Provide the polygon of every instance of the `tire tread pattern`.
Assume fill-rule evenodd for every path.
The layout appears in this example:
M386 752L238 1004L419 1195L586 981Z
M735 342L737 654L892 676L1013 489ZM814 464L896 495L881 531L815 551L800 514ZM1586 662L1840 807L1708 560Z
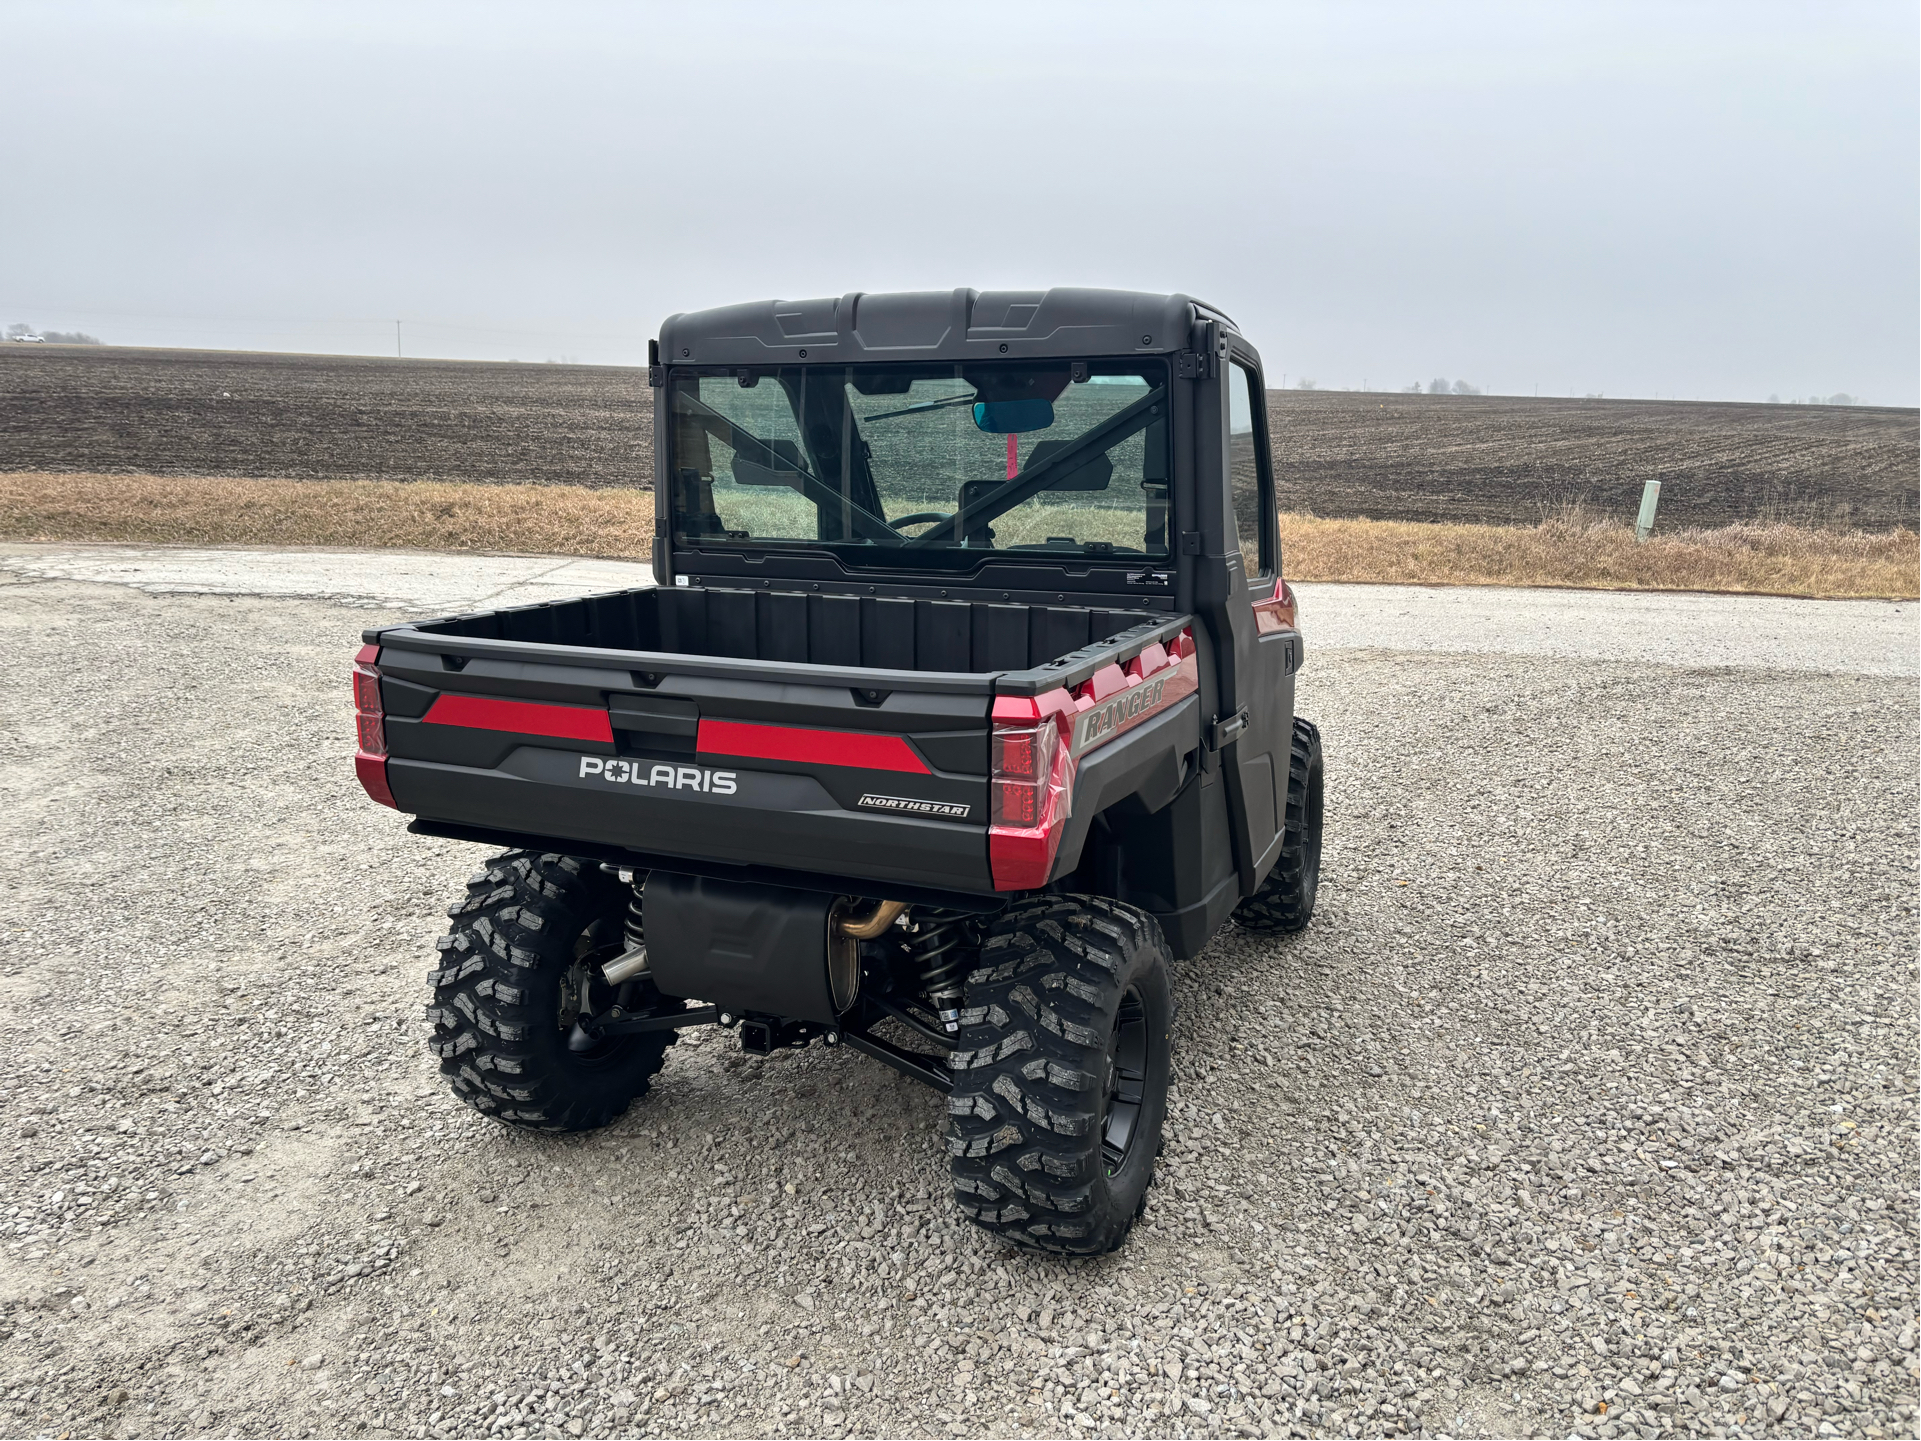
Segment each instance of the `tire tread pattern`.
M1140 1209L1141 1197L1117 1207L1104 1168L1099 1132L1107 1041L1127 976L1137 972L1140 953L1159 952L1159 984L1165 986L1166 943L1157 924L1143 912L1112 900L1086 896L1045 896L1018 902L996 917L981 948L980 964L967 978L961 1044L951 1056L955 1085L948 1099L950 1159L957 1206L977 1224L1023 1249L1093 1255L1119 1246ZM1140 1142L1156 1146L1158 1133Z
M1308 790L1311 774L1319 770L1321 749L1319 729L1311 722L1298 717L1294 719L1289 762L1289 782L1284 821L1286 827L1281 853L1263 884L1235 908L1231 919L1242 929L1261 935L1295 934L1305 929L1311 919L1319 879L1308 875L1310 862L1318 868L1318 836L1311 847L1306 833L1308 822Z
M425 1014L433 1028L429 1044L456 1095L477 1111L521 1128L568 1132L602 1126L617 1118L657 1074L677 1033L670 1030L630 1037L605 1064L587 1068L566 1049L554 1009L560 978L572 964L575 940L598 918L617 914L625 903L624 886L593 863L551 853L507 852L469 880L465 897L448 908L455 926L437 941L441 963L429 974L432 995Z

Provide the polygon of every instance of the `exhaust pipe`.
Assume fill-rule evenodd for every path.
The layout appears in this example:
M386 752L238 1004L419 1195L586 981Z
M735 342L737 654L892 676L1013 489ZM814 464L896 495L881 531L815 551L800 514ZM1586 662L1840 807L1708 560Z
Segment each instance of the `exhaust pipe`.
M879 938L908 907L905 901L881 900L867 917L857 919L845 912L850 900L843 898L834 902L829 913L827 957L829 985L835 1010L845 1013L859 997L860 973L859 942Z
M841 936L860 941L877 939L909 905L906 901L884 900L878 903L872 913L862 920L856 921L845 915L839 915L836 922L836 933Z
M646 946L642 944L633 947L614 959L603 965L603 976L609 985L617 987L627 981L650 973Z

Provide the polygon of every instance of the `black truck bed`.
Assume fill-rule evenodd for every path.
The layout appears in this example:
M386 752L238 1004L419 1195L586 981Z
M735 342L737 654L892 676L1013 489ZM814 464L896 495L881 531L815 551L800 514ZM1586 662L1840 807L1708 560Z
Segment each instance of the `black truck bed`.
M363 659L378 667L387 747L385 777L394 803L431 833L557 845L729 875L744 867L860 879L887 893L996 893L989 843L991 738L995 708L1049 696L1073 710L1140 684L1143 663L1160 673L1156 706L1137 705L1091 742L1076 790L1104 790L1102 772L1136 786L1152 752L1168 775L1199 731L1190 689L1163 685L1182 666L1176 654L1189 619L1129 610L690 586L646 588L371 630Z
M970 674L1027 671L1145 623L1162 623L1167 617L1142 610L826 594L758 589L689 586L642 588L531 606L483 612L403 628L426 635L805 664L828 667Z

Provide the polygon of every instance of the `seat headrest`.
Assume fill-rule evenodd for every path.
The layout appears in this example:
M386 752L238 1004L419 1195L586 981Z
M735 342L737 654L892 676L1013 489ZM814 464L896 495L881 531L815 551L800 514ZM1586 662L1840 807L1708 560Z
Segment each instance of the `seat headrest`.
M1070 470L1051 479L1046 488L1051 491L1106 490L1111 482L1113 466L1110 456L1104 452L1088 456ZM1031 470L1050 455L1066 448L1069 441L1050 440L1037 443L1021 468Z
M737 452L732 461L732 475L736 483L746 485L772 485L800 489L803 468L797 443L791 440L777 439L766 443L779 462L771 467Z

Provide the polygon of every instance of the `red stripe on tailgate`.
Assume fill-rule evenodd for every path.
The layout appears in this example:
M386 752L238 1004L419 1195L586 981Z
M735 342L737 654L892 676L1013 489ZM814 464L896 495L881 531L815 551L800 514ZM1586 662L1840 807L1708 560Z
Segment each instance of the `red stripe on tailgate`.
M545 736L571 740L613 742L609 712L601 708L551 704L449 694L442 694L436 699L423 719L428 723Z
M699 723L697 749L703 753L867 769L928 774L929 768L901 736L703 719Z

